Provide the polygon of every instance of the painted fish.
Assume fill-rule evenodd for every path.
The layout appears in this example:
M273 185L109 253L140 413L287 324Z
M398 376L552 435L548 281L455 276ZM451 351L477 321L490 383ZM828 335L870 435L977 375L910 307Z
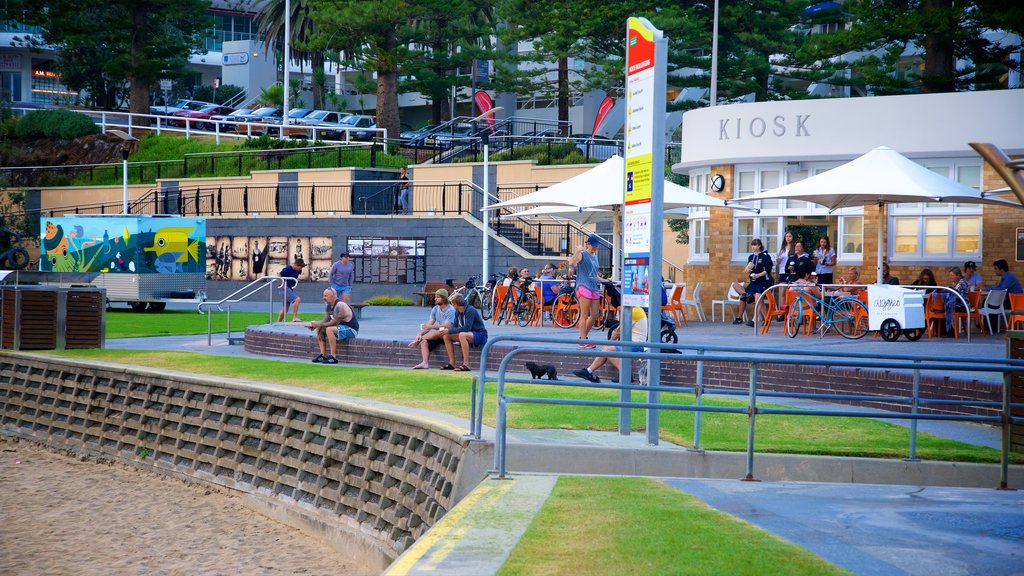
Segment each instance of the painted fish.
M181 271L180 256L184 256L184 254L179 255L178 253L171 252L167 252L157 257L154 266L157 273L164 274L172 274Z
M190 256L193 261L198 262L198 240L189 241L188 234L196 228L162 228L154 235L154 246L144 247L144 251L153 252L159 257L167 253L176 253L180 254L175 262L187 263Z

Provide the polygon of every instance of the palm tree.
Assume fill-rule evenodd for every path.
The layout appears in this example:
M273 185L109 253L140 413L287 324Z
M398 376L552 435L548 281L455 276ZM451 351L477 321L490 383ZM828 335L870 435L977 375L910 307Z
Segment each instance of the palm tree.
M311 16L312 0L290 0L290 23L291 43L290 56L301 63L311 61L312 77L313 109L321 109L325 75L316 73L317 70L323 70L324 62L324 50L314 48L318 33ZM259 31L264 36L264 47L283 51L284 41L284 20L285 0L269 0L259 13L256 23Z

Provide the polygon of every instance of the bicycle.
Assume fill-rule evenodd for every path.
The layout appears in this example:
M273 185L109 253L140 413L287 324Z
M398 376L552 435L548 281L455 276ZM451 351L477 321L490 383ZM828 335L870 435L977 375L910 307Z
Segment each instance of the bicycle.
M498 308L498 315L497 324L501 325L502 321L516 322L523 327L527 326L533 317L536 304L533 290L531 286L532 278L525 278L517 287L514 283L506 293L502 303Z
M453 291L452 295L461 294L465 297L467 303L480 311L483 319L488 320L492 317L493 309L493 287L496 281L497 275L492 275L492 279L483 286L476 285L477 276L470 276L465 285Z
M552 305L552 321L555 326L568 329L576 326L580 317L579 305L573 284L566 282L560 286L558 296Z
M848 296L843 297L819 298L808 292L796 289L796 296L790 305L785 318L785 334L793 339L799 331L805 316L813 315L821 324L819 331L822 336L831 328L835 328L838 333L848 339L860 339L867 333L867 322L868 314L866 305L856 297ZM808 319L813 323L813 317Z

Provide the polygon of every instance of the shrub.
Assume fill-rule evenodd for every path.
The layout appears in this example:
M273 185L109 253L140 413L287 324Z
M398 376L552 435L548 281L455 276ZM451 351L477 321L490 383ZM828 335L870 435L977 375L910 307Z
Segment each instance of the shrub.
M247 138L241 144L242 149L258 150L285 149L306 147L310 145L309 141L305 139L293 140L295 139L281 139L276 136L270 136L265 134L260 136Z
M100 133L100 129L89 117L83 114L63 109L43 110L30 112L18 122L15 131L15 135L20 138L33 138L44 137L66 139L71 139L90 134Z
M412 299L397 295L378 295L365 300L365 304L372 306L412 306L413 304Z
M192 99L208 102L213 102L217 104L223 104L244 90L243 88L232 84L225 84L216 89L211 86L196 86L193 90Z

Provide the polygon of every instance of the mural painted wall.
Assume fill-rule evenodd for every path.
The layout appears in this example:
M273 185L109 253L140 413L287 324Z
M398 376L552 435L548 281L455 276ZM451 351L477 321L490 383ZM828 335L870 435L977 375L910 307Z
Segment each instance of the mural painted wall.
M173 273L202 273L204 264L200 259L206 251L206 220L202 218L111 216L65 216L41 219L41 234L42 242L39 270L50 272Z
M206 268L207 280L222 280L252 281L262 277L276 275L296 258L302 258L307 265L298 278L304 282L326 282L332 264L333 238L324 236L209 236L206 241Z

